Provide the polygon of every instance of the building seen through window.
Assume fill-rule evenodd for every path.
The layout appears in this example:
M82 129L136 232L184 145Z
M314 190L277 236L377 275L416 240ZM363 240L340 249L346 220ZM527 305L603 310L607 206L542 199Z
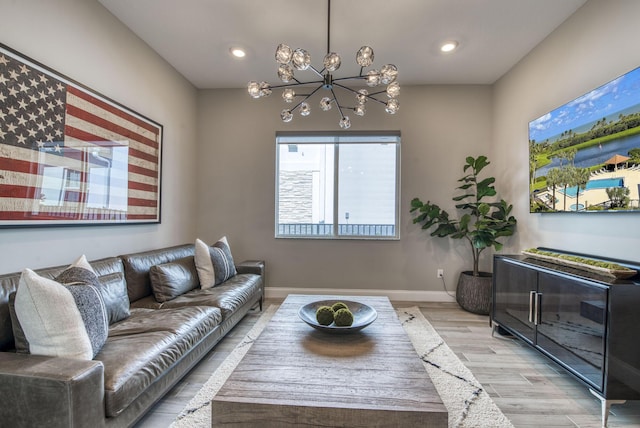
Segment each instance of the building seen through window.
M400 132L352 133L314 133L288 132L277 134L276 237L289 238L309 238L398 239L399 198Z

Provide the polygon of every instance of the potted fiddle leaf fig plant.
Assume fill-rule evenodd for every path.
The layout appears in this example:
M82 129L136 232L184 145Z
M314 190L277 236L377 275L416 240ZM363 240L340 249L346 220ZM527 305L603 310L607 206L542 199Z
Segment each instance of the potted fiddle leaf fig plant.
M468 242L473 261L473 270L461 272L455 298L462 308L471 312L488 315L490 308L490 298L492 274L479 271L480 254L486 249L492 247L498 252L503 246L499 239L514 234L517 222L511 213L513 207L503 199L486 201L489 198L493 198L497 193L494 186L495 177L480 178L479 174L490 163L485 155L476 157L467 157L463 170L465 175L457 181L463 184L456 188L462 193L453 197L456 209L462 213L458 219L452 218L449 213L430 201L424 203L418 198L412 199L410 212L414 214L413 224L421 223L423 231L431 231L429 236L440 237L450 237L454 239L462 239Z

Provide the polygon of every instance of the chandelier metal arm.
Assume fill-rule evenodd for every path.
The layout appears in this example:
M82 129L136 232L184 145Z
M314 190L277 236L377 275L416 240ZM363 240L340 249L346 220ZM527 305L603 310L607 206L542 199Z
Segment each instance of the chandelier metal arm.
M322 87L321 85L316 88L309 94L307 94L303 100L302 100L296 105L291 109L292 112L296 110L299 106L316 93Z
M383 93L386 91L381 91L374 94L371 94L365 95L366 98L384 105L387 105L387 102L378 99L372 96L378 94ZM363 95L365 94L361 94L355 90L346 86L334 82L334 85L351 92L355 94L358 94Z
M272 89L283 88L295 87L299 86L317 84L321 84L325 81L319 80L307 82L300 82L296 80L296 83L288 83L280 85L276 85L270 86Z
M314 72L320 77L323 77L324 68L320 71L319 71L314 67L311 65L310 64L308 68L312 70Z
M339 103L333 88L330 88L330 90L332 94L336 105L339 111L341 118L344 118L345 116Z
M361 80L366 78L366 76L353 76L349 77L334 78L333 81L351 80Z

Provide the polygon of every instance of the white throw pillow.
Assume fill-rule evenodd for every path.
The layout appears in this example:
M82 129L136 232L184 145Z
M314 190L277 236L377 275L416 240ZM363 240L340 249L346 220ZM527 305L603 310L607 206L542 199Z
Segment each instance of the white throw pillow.
M25 269L22 273L16 293L15 300L15 312L27 338L31 354L73 358L89 360L93 359L93 349L81 315L71 292L64 286L55 281L41 277L29 269Z
M196 239L195 246L195 253L194 258L201 288L205 289L213 287L215 280L215 275L213 269L213 264L210 257L209 251L209 247L206 243L199 239Z
M223 282L235 275L237 273L229 245L226 236L223 236L211 247L201 240L196 238L195 249L195 262L201 288L204 289L210 288Z
M88 261L85 255L83 254L70 265L69 268L76 267L85 269L95 274L96 274L96 272Z

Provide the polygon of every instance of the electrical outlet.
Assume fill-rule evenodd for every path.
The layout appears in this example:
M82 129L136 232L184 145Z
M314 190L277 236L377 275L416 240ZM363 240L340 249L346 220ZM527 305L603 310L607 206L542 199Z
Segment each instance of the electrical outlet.
M444 270L442 269L437 269L437 278L443 278L444 274Z

